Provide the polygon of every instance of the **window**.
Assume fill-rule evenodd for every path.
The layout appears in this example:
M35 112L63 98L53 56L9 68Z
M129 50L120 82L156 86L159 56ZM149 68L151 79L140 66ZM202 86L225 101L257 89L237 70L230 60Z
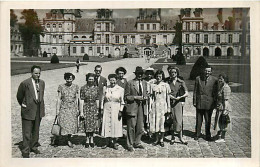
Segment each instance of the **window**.
M242 36L243 35L239 34L239 42L241 42Z
M186 30L188 30L189 32L190 28L190 23L188 22L186 22Z
M156 30L156 24L153 24L153 30Z
M59 28L62 28L62 24L59 24Z
M84 47L81 47L81 53L84 53Z
M228 43L232 43L232 34L229 34L228 37Z
M50 24L47 24L47 28L50 28Z
M189 34L186 34L186 43L189 43Z
M196 34L196 43L200 43L200 34Z
M220 35L218 33L216 36L216 43L220 43Z
M144 24L139 25L141 26L141 30L144 30Z
M156 43L156 36L153 36L153 43Z
M150 24L147 24L147 30L150 30Z
M196 22L196 30L200 30L200 22Z
M101 49L100 47L97 47L97 53L100 53Z
M97 23L97 31L101 31L101 23Z
M135 36L131 36L131 43L134 44L135 42Z
M106 43L109 43L109 34L107 34L105 35L106 39Z
M167 42L167 35L163 35L163 40L165 45Z
M119 43L119 36L116 36L116 43Z
M106 31L110 31L110 27L109 23L106 23Z
M89 51L92 51L92 47L89 47Z
M59 35L59 39L62 39L62 35Z
M56 24L53 24L53 28L56 28Z
M82 36L82 38L86 38L86 36Z
M141 44L145 43L144 42L144 36L142 34L140 37L141 40Z
M78 38L78 36L74 36L74 38Z
M53 35L53 38L56 38L56 35Z
M204 36L204 43L208 43L208 35L206 33Z
M109 47L106 47L106 51L108 52L109 51Z
M127 43L127 36L123 36L123 43Z
M101 41L101 34L97 34L97 43L100 43Z
M76 53L76 47L73 47L73 53Z

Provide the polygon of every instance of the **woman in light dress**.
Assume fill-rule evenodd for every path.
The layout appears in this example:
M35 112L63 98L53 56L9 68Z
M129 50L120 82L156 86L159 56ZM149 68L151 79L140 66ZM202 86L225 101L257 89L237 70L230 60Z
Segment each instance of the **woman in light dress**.
M109 74L108 78L110 83L110 85L106 87L105 88L104 86L102 99L101 104L101 113L103 113L102 129L101 136L105 137L106 139L106 143L107 144L102 147L103 149L109 147L111 147L117 150L118 148L117 138L118 138L123 136L122 119L122 114L124 106L124 89L118 85L116 84L117 80L117 75L115 74Z
M155 74L156 81L155 83L151 85L152 89L152 93L151 95L153 99L152 109L150 115L150 132L155 133L156 141L152 144L154 145L158 145L158 144L162 147L164 147L164 141L163 143L164 137L164 133L165 131L164 126L165 118L165 114L170 112L170 98L169 96L170 92L170 88L168 84L164 82L163 83L164 77L164 72L160 70L158 70Z

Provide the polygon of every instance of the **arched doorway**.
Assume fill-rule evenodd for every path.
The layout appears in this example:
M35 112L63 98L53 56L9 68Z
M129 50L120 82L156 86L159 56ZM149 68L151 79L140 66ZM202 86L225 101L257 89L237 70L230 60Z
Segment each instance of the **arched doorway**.
M230 57L230 56L234 56L234 52L233 48L229 47L227 50L227 56Z
M203 50L203 55L204 57L208 57L209 55L209 49L205 47Z
M119 48L115 48L115 52L114 53L115 57L119 57L120 55L120 49Z
M216 57L220 57L221 55L221 49L217 47L215 50L215 55Z
M149 48L145 48L144 51L144 55L147 56L152 54L152 50Z

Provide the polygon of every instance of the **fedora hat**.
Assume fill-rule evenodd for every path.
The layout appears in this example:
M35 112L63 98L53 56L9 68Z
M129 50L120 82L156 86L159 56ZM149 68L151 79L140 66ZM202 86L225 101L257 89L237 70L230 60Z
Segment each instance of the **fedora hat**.
M137 66L134 73L144 73L143 68L139 66Z

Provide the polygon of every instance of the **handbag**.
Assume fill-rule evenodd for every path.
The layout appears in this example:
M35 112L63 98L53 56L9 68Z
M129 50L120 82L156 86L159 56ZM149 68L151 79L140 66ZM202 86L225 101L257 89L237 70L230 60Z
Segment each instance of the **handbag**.
M58 123L58 119L56 114L56 116L51 130L51 134L57 136L61 135L60 134L61 129Z
M173 118L172 113L166 113L165 115L165 119L164 126L167 127L171 127L171 126L173 123Z
M185 90L183 85L180 85L179 89L176 95L176 97L183 96L185 94ZM184 97L179 100L181 102L185 102L185 97Z

